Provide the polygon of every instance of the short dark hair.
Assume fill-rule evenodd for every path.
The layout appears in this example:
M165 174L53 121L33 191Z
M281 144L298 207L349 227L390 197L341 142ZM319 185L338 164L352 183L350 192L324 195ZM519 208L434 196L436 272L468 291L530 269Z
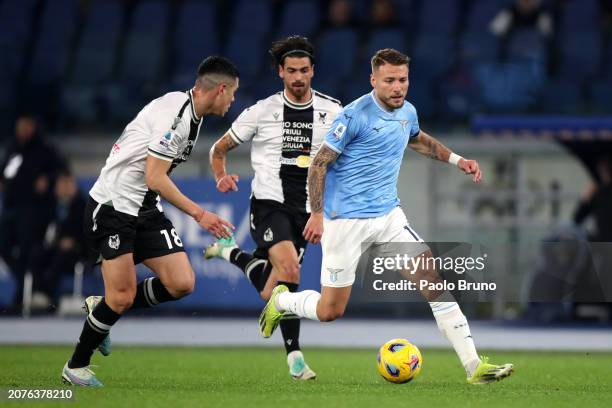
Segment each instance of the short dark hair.
M311 64L314 64L314 59L315 49L311 42L305 37L296 35L294 36L290 36L284 39L273 42L268 54L272 56L274 67L280 66L284 66L285 58L288 57L309 57Z
M229 60L223 57L217 56L209 56L202 61L199 66L197 73L199 78L205 75L210 75L215 74L220 75L227 76L231 78L239 78L239 72L236 66Z
M404 65L408 66L410 62L410 58L404 54L394 49L390 48L386 48L377 51L374 55L371 60L372 71L385 64L389 64L398 66L400 65Z

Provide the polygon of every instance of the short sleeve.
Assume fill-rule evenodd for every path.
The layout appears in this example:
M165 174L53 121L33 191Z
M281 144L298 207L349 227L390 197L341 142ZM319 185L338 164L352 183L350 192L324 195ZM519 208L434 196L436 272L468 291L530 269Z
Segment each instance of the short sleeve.
M188 137L189 131L183 120L176 118L175 111L170 114L156 114L152 120L153 136L148 147L148 153L157 158L168 161L172 161L179 156L185 141ZM174 127L175 120L181 120Z
M252 139L257 132L260 113L263 103L259 102L244 110L232 124L229 130L229 134L236 143L240 144Z
M330 128L325 138L324 144L339 154L343 152L346 146L355 136L359 130L359 118L355 117L355 112L351 109L344 109L337 115Z
M416 109L413 108L413 117L411 129L410 134L410 138L412 138L416 136L420 133L420 129L418 117Z

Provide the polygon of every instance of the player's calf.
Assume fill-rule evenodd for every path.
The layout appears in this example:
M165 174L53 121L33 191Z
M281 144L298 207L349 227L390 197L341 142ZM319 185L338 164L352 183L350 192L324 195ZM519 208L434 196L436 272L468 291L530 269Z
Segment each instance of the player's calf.
M337 304L335 305L322 305L320 302L317 308L317 314L319 321L324 322L328 322L336 320L340 318L344 315L345 310L345 306Z

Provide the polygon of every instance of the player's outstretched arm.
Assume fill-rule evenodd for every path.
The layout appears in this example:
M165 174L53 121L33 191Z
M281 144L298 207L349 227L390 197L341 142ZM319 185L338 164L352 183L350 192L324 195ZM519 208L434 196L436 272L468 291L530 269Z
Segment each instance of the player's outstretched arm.
M325 179L328 166L332 164L336 161L338 154L327 146L324 143L313 160L308 173L308 185L311 210L311 215L304 230L303 235L306 240L314 244L319 243L323 232L323 196L325 185Z
M224 193L230 191L238 191L237 182L239 178L237 174L226 174L226 158L228 152L239 145L235 142L227 132L226 134L216 141L213 145L210 151L209 156L210 165L216 182L216 186L219 191Z
M423 155L433 159L454 164L466 174L473 175L473 181L479 183L483 177L477 161L465 159L453 152L443 144L433 137L421 130L418 135L410 139L409 146L415 151Z
M148 155L146 160L145 171L145 179L147 186L175 207L188 214L202 227L218 238L229 238L234 227L232 224L213 213L206 211L182 193L168 175L168 171L172 163L171 161L164 160Z

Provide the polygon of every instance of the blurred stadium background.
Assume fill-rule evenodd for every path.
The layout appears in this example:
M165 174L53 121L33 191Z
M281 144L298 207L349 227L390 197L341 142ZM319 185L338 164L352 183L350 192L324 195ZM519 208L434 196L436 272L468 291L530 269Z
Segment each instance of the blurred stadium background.
M267 50L272 40L291 34L308 35L318 49L313 87L347 103L369 91L369 58L377 48L394 47L412 56L409 99L418 109L421 126L463 155L480 160L486 183L476 187L451 168L407 152L400 180L400 196L412 225L428 240L513 245L497 266L510 281L491 303L470 303L464 307L469 317L490 320L480 325L488 347L533 347L542 328L499 341L507 331L520 325L559 323L566 325L555 332L553 348L569 347L566 340L580 338L594 349L612 349L611 328L610 287L588 302L560 289L554 302L532 304L529 296L538 273L556 261L571 279L587 280L588 267L543 250L542 240L583 242L585 236L604 237L605 215L578 227L574 215L585 192L594 186L608 192L600 215L610 201L610 154L612 150L612 4L605 0L542 0L512 26L500 12L518 2L510 0L355 0L351 1L281 0L208 1L204 0L0 0L0 139L6 147L14 139L16 119L23 113L36 115L46 136L71 166L84 195L93 182L120 131L148 101L168 91L191 87L197 65L206 55L221 54L235 61L241 71L241 86L231 110L224 119L206 118L194 155L175 174L181 189L208 208L229 218L238 227L237 240L243 247L254 247L248 233L248 207L250 164L247 146L230 153L229 168L242 176L239 192L230 196L216 192L208 167L208 149L243 109L281 88L281 82L270 65ZM181 317L234 318L193 325L193 319L180 320L168 336L151 335L149 339L172 342L172 334L187 330L180 338L189 344L222 343L221 337L206 337L207 324L213 324L239 344L258 344L254 318L263 304L237 268L219 261L203 262L201 251L212 239L186 217L167 205L166 209L183 238L198 276L194 294L149 314ZM52 316L72 314L78 295L100 294L103 288L99 271L79 265L56 281L55 295L70 295L61 302L39 305L27 294L25 311L11 306L20 283L5 263L0 266L0 342L74 342L81 320L56 319ZM377 344L397 335L397 323L376 322L362 318L414 319L427 318L427 323L412 321L414 332L425 333L422 343L442 346L426 303L376 304L357 297L351 301L346 322L334 323L339 337L348 330L357 345ZM303 288L319 288L320 247L310 247L302 270ZM322 339L321 328L308 325L303 329L305 346ZM144 329L136 319L122 341L136 344ZM597 270L612 276L610 261L594 259ZM586 284L587 294L603 288L603 280ZM13 315L41 315L29 322ZM576 254L590 251L588 246L575 245ZM589 322L588 329L574 326L576 321ZM121 343L123 327L115 331ZM56 329L41 331L42 323ZM26 293L32 282L26 277Z

